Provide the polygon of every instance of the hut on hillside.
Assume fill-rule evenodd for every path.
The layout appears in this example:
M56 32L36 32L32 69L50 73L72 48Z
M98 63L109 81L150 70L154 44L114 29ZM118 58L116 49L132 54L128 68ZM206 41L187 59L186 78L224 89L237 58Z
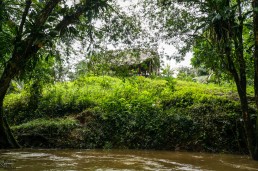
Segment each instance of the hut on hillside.
M159 75L160 65L160 58L158 53L152 50L140 49L129 49L131 50L117 51L112 51L108 56L110 57L112 66L111 65L111 70L117 71L119 70L123 71L125 70L129 71L130 76L131 75L139 75L146 76L155 75Z
M131 49L127 50L114 50L103 53L96 55L94 55L94 58L90 58L88 63L92 66L101 66L109 69L111 72L117 74L115 75L121 74L129 76L132 75L138 75L147 76L145 77L152 75L159 75L160 67L161 63L160 61L160 57L157 51L145 49Z

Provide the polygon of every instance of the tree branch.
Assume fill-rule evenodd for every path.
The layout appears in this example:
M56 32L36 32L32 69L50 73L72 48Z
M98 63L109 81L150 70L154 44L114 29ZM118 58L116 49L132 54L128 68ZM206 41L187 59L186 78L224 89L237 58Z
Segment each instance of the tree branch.
M63 20L59 23L56 25L55 29L54 29L56 33L60 33L60 35L64 34L64 27L65 29L68 25L76 23L78 20L79 22L79 17L83 14L84 10L84 8L83 7L79 7L75 13L70 15L64 16ZM55 36L57 36L56 34Z
M35 27L41 27L46 21L50 14L57 5L61 0L49 0L45 7L40 13L40 15L36 18Z
M19 28L17 36L17 41L20 41L22 36L23 29L26 19L27 16L32 2L31 0L26 0L26 6L23 13L21 22Z

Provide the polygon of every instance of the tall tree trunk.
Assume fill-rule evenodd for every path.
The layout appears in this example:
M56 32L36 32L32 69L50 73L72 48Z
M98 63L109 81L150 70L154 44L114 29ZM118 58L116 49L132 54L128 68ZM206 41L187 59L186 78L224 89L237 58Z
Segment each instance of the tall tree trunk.
M253 126L251 120L250 115L248 111L248 104L246 88L246 77L241 77L242 74L240 72L240 78L239 76L236 69L233 67L231 71L230 71L234 78L237 88L238 93L240 100L242 115L244 126L245 131L247 140L247 147L249 151L249 153L253 159L256 159L255 148L255 135Z
M37 53L40 48L41 47L35 46L33 44L33 40L35 39L30 39L30 40L23 42L19 43L21 46L20 48L15 47L11 58L7 63L3 73L0 79L0 131L0 137L2 137L0 141L0 148L15 148L19 147L19 145L16 141L4 116L3 109L3 104L4 98L6 94L12 79L16 77L20 72L24 71L27 62ZM23 49L27 49L24 52ZM19 51L16 49L20 49Z
M248 110L248 103L246 89L246 82L245 69L243 64L242 66L243 68L240 67L240 70L238 74L238 72L231 57L231 52L230 48L226 48L226 53L228 64L228 69L233 76L234 80L236 84L238 93L240 100L242 115L244 126L245 131L247 140L247 147L252 158L255 159L254 146L255 139L254 136L254 131ZM240 53L238 57L240 62L244 63L243 54L242 56L240 52L237 53Z
M242 118L244 123L244 127L246 136L247 145L249 152L249 153L253 159L257 160L256 148L255 128L254 130L253 124L251 120L250 114L248 110L248 104L246 86L247 88L246 67L246 62L244 57L243 44L243 23L244 19L242 15L242 11L241 0L237 0L238 14L238 18L240 22L240 23L236 25L235 23L235 19L229 19L226 26L224 27L229 31L228 33L224 35L224 44L226 59L227 57L228 70L232 75L236 84L241 106L242 114ZM234 48L230 47L232 46L232 44L231 40L233 40L234 46ZM233 54L234 56L235 54L236 60L233 59ZM234 49L235 53L231 53L233 49Z
M255 147L255 132L253 126L253 125L250 118L250 114L248 111L248 102L247 98L246 91L244 88L245 86L243 82L241 81L237 82L236 83L238 92L240 99L241 104L242 116L244 122L244 126L247 140L247 146L250 154L252 158L256 160Z
M0 79L0 86L1 84L0 91L0 137L1 135L0 144L0 148L18 148L19 146L12 134L9 126L4 116L3 109L3 101L9 87L11 81L13 77L14 77L18 70L16 69L15 65L13 65L11 61L9 61Z
M237 0L238 4L238 18L240 21L239 28L238 26L238 31L236 32L237 36L236 35L238 42L238 46L234 47L236 48L237 55L238 57L240 80L241 87L240 91L244 92L243 93L241 101L241 105L244 110L245 113L243 113L243 118L245 122L245 127L247 136L249 151L253 159L257 160L257 154L255 151L257 142L255 137L256 135L256 131L250 117L250 114L248 110L248 104L246 88L247 84L246 77L246 62L244 56L243 35L244 17L243 19L242 13L241 0ZM238 92L239 94L239 89Z
M254 81L255 99L257 110L258 108L258 0L253 0L253 14L254 36L255 47L254 52L254 68L255 72ZM255 155L255 159L258 160L258 117L257 115L256 124L256 140Z

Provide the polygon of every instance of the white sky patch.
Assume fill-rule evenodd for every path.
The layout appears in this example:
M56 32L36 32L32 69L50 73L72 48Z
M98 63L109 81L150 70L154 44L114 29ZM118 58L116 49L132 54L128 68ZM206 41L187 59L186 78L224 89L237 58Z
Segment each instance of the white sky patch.
M172 59L166 59L166 57L163 57L164 63L164 67L166 67L166 65L170 65L171 69L177 68L185 66L186 67L191 67L191 59L193 55L192 52L188 52L184 58L184 60L180 62L176 62L176 60ZM173 45L169 45L165 43L160 43L159 45L159 49L158 50L160 51L164 51L164 53L170 56L173 56L177 51L177 50Z
M69 0L65 3L70 7L76 4L80 3L80 0Z

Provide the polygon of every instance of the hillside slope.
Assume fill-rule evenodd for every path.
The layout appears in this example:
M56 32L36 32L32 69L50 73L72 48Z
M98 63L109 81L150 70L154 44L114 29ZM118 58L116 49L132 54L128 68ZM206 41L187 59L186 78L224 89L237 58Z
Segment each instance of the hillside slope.
M152 79L141 77L135 77L124 79L109 77L104 77L84 77L72 82L59 83L45 86L36 105L29 102L29 93L24 90L18 94L11 94L6 97L4 105L5 107L5 113L19 142L24 146L28 147L67 148L119 148L152 149L182 150L203 151L219 152L223 151L232 152L246 152L246 145L243 139L243 130L242 123L240 118L241 114L237 95L233 87L222 87L211 84L207 85L170 79Z

